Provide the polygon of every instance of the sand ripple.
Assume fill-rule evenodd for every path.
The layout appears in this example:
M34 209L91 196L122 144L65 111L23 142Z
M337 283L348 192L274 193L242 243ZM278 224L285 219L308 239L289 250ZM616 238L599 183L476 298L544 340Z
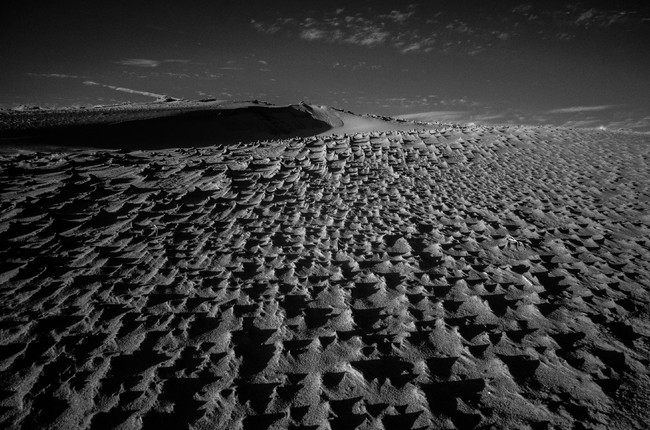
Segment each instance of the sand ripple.
M333 428L459 428L643 428L649 420L650 294L650 142L643 135L562 129L476 126L405 132L382 132L154 152L92 151L63 154L0 155L0 377L2 381L1 426L7 428Z

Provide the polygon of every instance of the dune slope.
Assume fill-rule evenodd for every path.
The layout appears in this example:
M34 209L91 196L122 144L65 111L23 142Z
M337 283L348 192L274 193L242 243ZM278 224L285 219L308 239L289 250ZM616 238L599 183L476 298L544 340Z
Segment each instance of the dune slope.
M305 138L165 151L94 151L0 155L0 377L2 388L0 427L14 429L40 428L135 429L182 428L459 429L646 428L649 416L650 143L644 135L565 129L474 126Z
M241 102L225 104L214 102L176 101L167 103L153 103L91 108L84 110L61 109L57 110L11 111L0 111L0 152L23 150L63 151L81 149L128 149L135 150L209 146L219 144L244 143L293 137L304 137L325 134L403 128L412 125L358 115L325 106L302 103L288 106L276 106L261 102Z

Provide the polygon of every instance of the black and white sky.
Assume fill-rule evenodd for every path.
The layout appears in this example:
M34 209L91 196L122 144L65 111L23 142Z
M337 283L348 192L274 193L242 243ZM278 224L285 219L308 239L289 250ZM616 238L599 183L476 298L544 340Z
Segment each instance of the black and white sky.
M251 0L175 1L23 0L5 3L0 21L1 106L10 107L21 104L52 106L87 105L152 101L161 94L190 99L248 100L257 99L282 105L304 101L367 113L480 123L545 124L585 127L627 128L638 131L650 131L650 1L425 1Z

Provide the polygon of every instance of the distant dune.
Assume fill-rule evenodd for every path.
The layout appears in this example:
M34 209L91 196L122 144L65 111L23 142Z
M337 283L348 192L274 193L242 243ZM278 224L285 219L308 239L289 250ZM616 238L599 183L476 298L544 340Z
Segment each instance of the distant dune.
M0 429L408 429L646 429L650 418L650 145L648 135L543 127L434 125L399 131L414 124L305 104L280 107L250 104L177 110L105 108L66 121L75 127L58 129L64 122L52 117L44 134L33 121L27 137L64 139L55 144L101 144L121 151L95 149L64 152L13 151L0 156ZM304 136L261 141L262 137L296 135ZM147 151L127 149L162 146L175 147Z
M0 117L0 150L27 149L31 148L50 149L97 148L108 149L155 149L181 147L194 147L262 140L312 136L322 134L408 128L394 120L359 115L324 106L304 104L278 106L257 102L244 102L234 103L173 101L153 103L77 109L3 111Z

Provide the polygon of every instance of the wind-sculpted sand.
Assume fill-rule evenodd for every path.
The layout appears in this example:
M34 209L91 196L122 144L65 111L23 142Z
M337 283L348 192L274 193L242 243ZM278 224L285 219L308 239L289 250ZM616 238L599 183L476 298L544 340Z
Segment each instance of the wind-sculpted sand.
M645 428L650 420L650 318L650 142L647 135L553 128L450 126L431 130L368 133L150 152L104 151L0 155L0 310L1 428L245 429L614 429Z

